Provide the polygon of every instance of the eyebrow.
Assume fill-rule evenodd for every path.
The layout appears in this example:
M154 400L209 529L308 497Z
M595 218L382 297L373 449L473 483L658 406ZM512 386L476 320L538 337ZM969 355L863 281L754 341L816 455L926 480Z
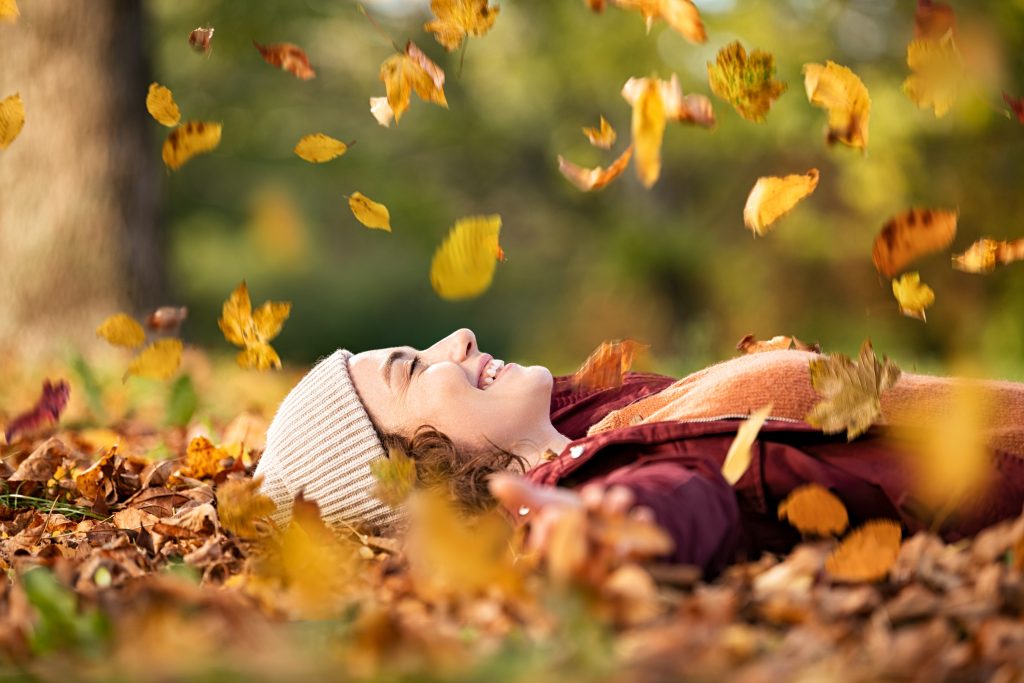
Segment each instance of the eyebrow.
M383 365L382 373L386 384L390 387L391 383L392 368L395 362L409 358L412 354L409 347L393 350L388 355Z

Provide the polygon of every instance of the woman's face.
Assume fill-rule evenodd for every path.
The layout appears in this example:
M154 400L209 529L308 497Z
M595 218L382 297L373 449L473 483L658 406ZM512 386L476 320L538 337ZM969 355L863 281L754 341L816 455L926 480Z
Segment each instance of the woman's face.
M371 417L383 431L410 435L421 425L428 425L444 433L457 444L472 447L484 447L489 442L511 451L517 443L550 427L549 406L553 379L551 373L542 366L525 367L512 363L504 364L479 350L474 332L461 328L421 352L406 346L365 351L355 355L349 361L350 373L358 393Z

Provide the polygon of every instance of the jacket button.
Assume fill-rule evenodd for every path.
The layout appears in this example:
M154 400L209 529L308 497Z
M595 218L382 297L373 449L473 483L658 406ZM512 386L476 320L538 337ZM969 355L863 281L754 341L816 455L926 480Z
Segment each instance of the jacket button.
M570 446L569 452L570 458L575 459L581 457L585 449L583 445Z

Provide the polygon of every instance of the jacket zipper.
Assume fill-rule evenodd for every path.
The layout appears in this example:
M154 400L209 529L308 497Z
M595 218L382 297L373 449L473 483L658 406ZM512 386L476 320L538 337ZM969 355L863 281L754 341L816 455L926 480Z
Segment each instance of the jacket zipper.
M725 419L748 419L751 414L725 414L710 417L676 420L673 422L684 423L702 423L715 421ZM793 423L801 423L801 420L783 417L769 416L764 419L767 421L775 421Z

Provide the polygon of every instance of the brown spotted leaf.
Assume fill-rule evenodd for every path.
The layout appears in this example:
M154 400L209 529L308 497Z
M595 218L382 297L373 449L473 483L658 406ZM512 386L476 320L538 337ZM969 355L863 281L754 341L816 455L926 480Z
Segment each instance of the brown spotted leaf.
M875 266L879 273L888 278L892 278L917 259L927 254L944 249L950 245L956 235L958 215L955 211L920 209L915 208L896 215L887 222L874 242L872 257Z

